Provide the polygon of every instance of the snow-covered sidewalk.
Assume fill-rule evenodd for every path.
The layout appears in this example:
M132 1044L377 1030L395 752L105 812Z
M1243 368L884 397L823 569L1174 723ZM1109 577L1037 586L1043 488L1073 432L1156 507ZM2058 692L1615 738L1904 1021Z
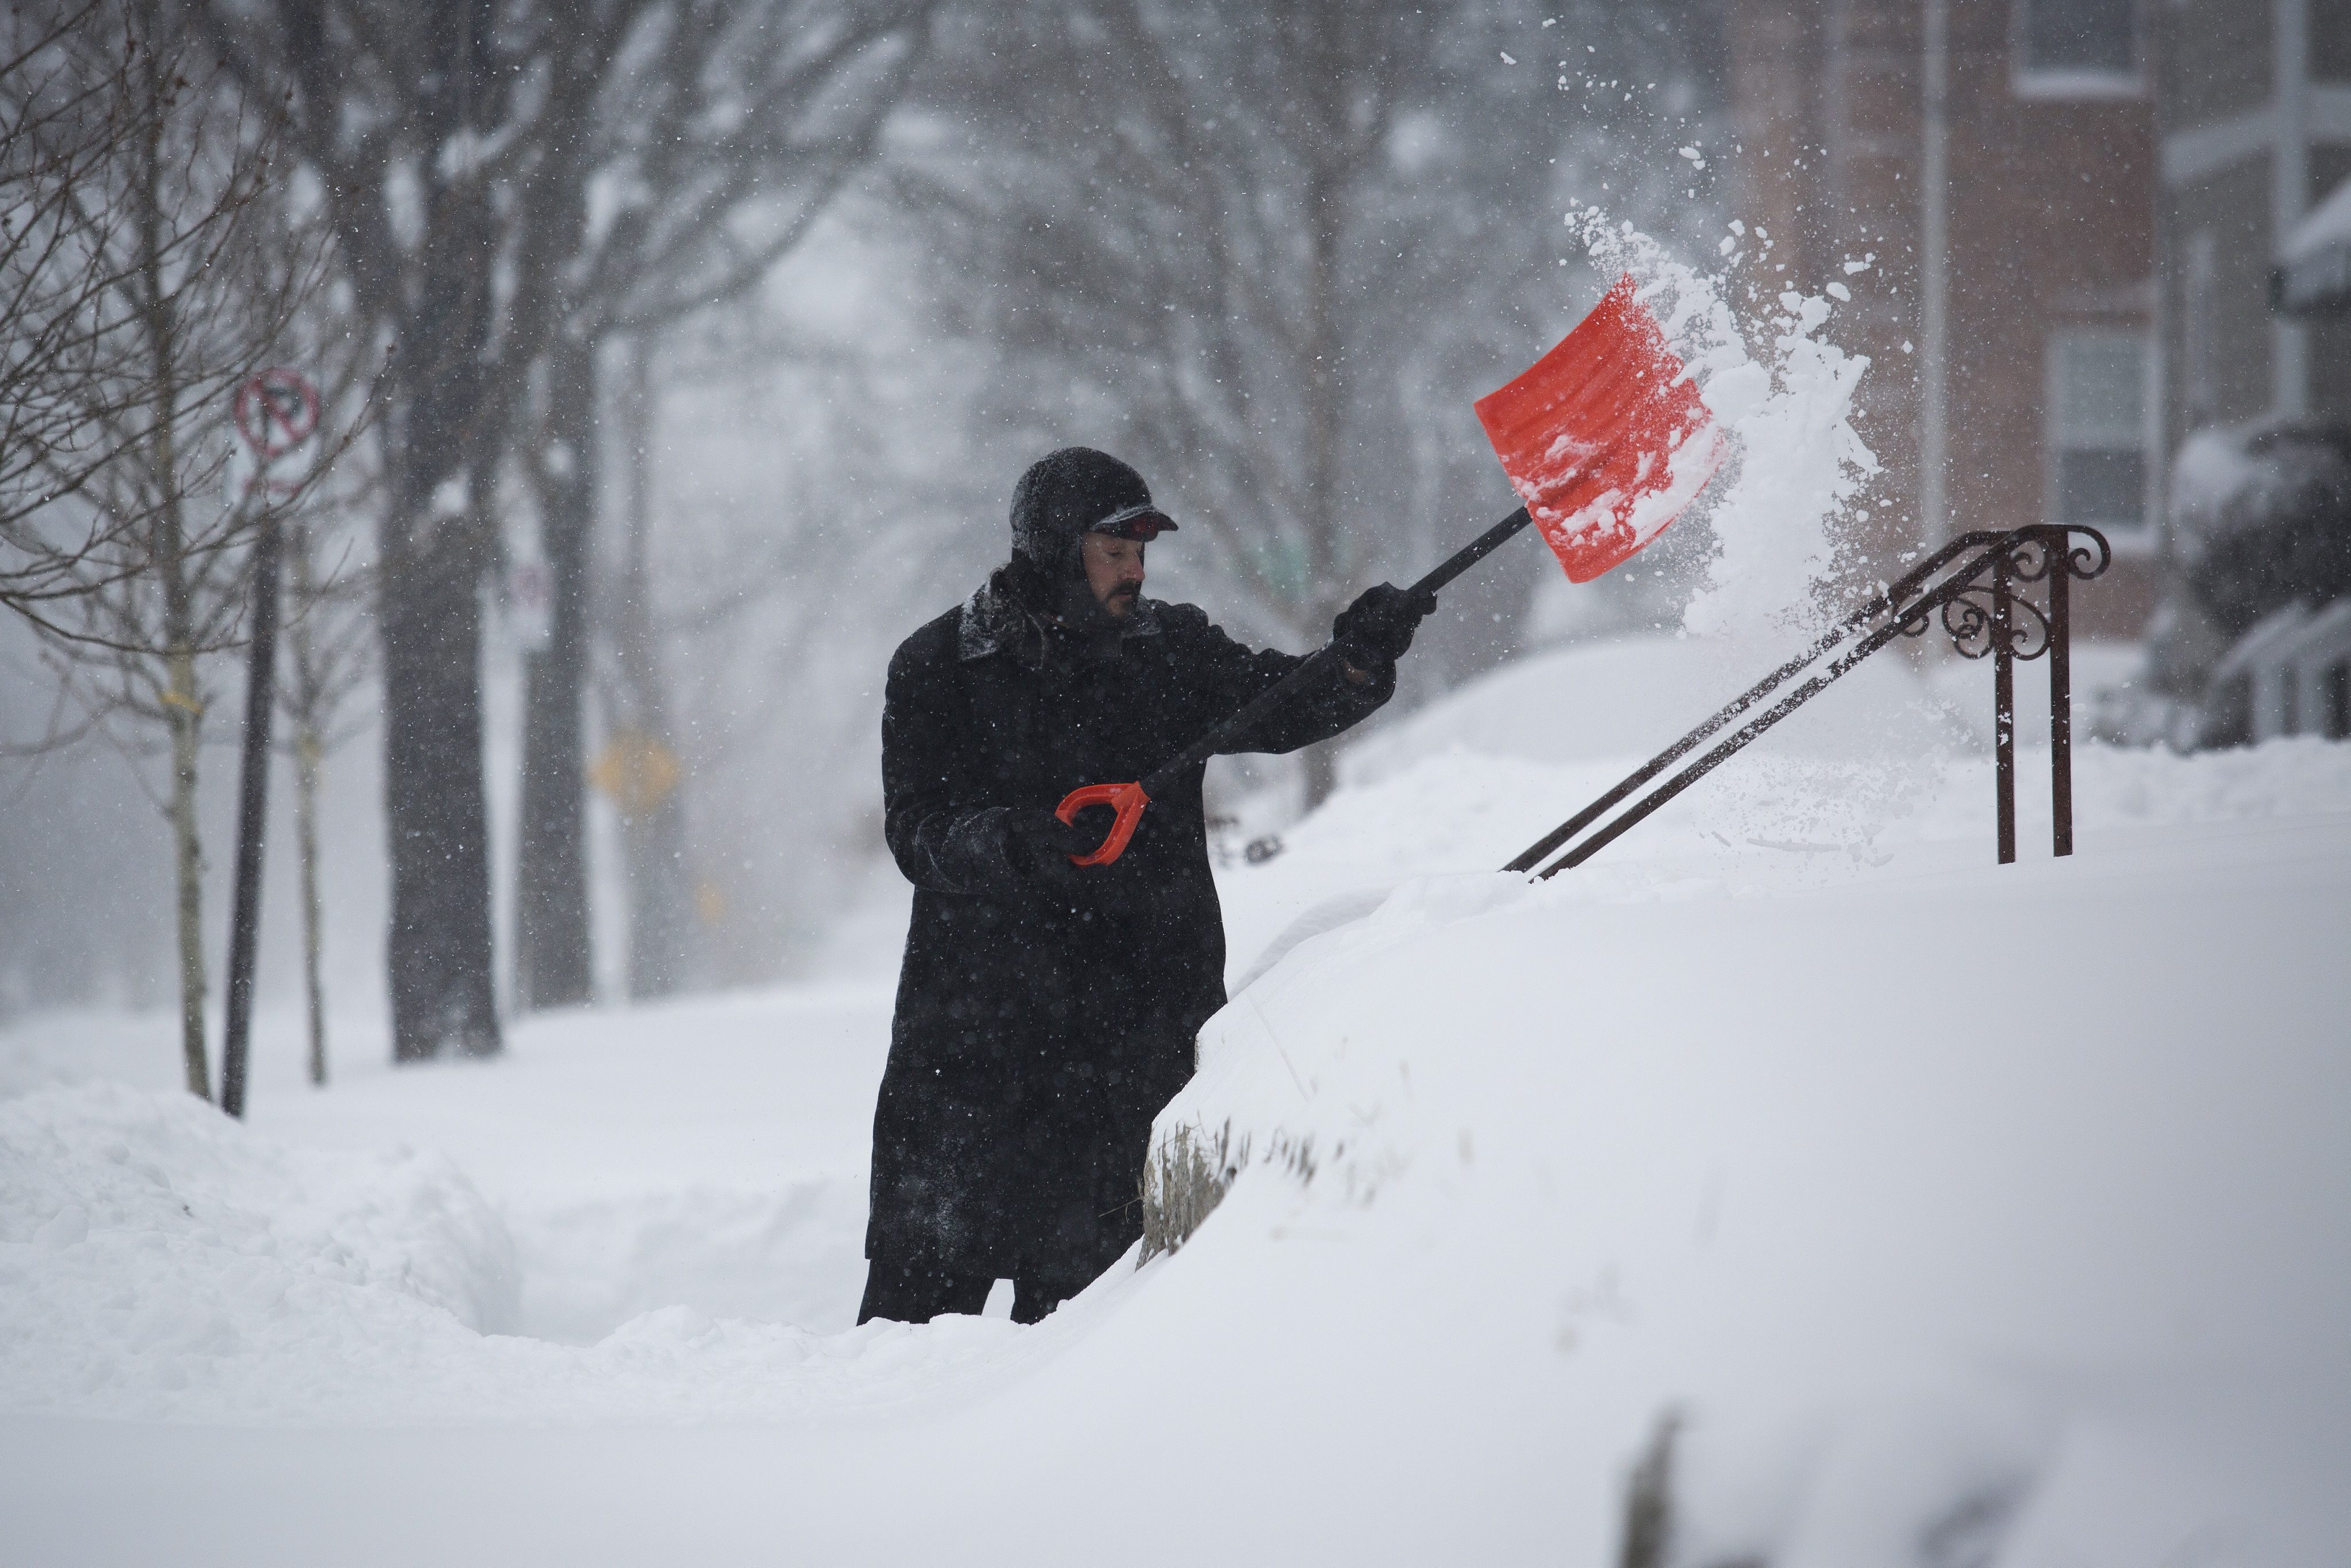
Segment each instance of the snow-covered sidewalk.
M887 994L814 992L716 1000L625 1015L544 1020L518 1029L507 1061L358 1072L328 1094L283 1090L256 1097L248 1133L188 1096L99 1082L37 1091L0 1103L0 1186L11 1215L47 1216L19 1249L0 1256L0 1383L13 1406L124 1418L289 1422L781 1418L899 1399L940 1386L970 1346L1001 1345L1009 1324L950 1325L944 1334L850 1329L861 1281L864 1150L857 1107L870 1102L886 1040Z

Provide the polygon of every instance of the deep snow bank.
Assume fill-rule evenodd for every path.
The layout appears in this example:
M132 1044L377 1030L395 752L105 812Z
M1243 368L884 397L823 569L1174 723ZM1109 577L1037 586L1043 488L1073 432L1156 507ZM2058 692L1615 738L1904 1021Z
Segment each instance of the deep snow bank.
M993 1376L1017 1333L1008 1322L965 1320L920 1332L883 1323L845 1333L861 1284L864 1135L887 1034L888 993L816 991L719 996L609 1014L550 1015L517 1026L501 1061L396 1070L350 1055L325 1093L293 1085L257 1094L243 1125L179 1091L91 1082L0 1098L0 1410L178 1422L334 1424L831 1419L936 1400ZM0 1066L23 1078L172 1060L170 1019L58 1019L0 1038ZM299 1019L266 1018L256 1050L299 1061ZM95 1055L67 1049L76 1034L98 1037Z
M871 1103L887 1050L888 988L823 986L711 994L630 1008L544 1013L515 1020L496 1062L392 1070L365 1036L323 1094L295 1084L256 1098L250 1120L261 1134L319 1149L413 1142L438 1147L465 1171L514 1233L522 1274L517 1333L587 1346L642 1312L685 1303L713 1318L776 1321L822 1333L850 1327L860 1292ZM299 1040L270 1035L256 1047L299 1058Z
M94 1084L0 1101L0 1387L11 1407L165 1415L195 1385L215 1414L266 1412L287 1373L319 1359L365 1355L376 1343L468 1341L512 1324L517 1282L513 1244L500 1220L444 1156L404 1151L339 1154L287 1149L258 1138L193 1096Z
M2351 1238L2343 1222L2351 1183L2351 981L2338 953L2351 917L2351 747L2304 742L2196 757L2085 747L2077 760L2078 856L1991 865L1989 766L1959 753L1867 812L1863 852L1740 831L1836 781L1730 768L1583 870L1539 886L1479 870L1527 831L1517 797L1541 793L1562 816L1621 768L1439 753L1343 797L1296 831L1290 855L1226 881L1229 904L1311 905L1341 865L1384 867L1280 956L1203 1032L1200 1072L1157 1124L1248 1150L1228 1201L1167 1267L1321 1237L1384 1247L1399 1295L1458 1300L1437 1278L1473 1279L1476 1322L1526 1368L1556 1365L1583 1463L1613 1481L1674 1417L1678 1561L1943 1562L1943 1543L1972 1562L2052 1563L2132 1548L2146 1561L2221 1539L2241 1562L2304 1562L2351 1528L2344 1460L2351 1445ZM1432 721L1474 733L1476 709Z
M787 1323L719 1320L684 1304L643 1312L584 1347L513 1336L517 1249L498 1217L444 1155L409 1152L343 1153L290 1147L182 1094L93 1084L0 1101L0 1410L163 1420L298 1422L781 1418L883 1408L948 1392L979 1370L1015 1331L1008 1322L962 1320L923 1334L890 1323L831 1336Z

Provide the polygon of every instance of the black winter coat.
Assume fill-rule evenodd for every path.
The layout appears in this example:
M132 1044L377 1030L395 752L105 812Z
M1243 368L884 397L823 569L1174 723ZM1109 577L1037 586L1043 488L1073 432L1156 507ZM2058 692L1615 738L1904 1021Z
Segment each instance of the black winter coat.
M931 1258L957 1271L1015 1278L1099 1271L1140 1234L1137 1192L1151 1119L1192 1073L1196 1030L1224 1002L1225 935L1207 857L1199 767L1146 809L1125 854L1073 891L1051 887L1008 859L1004 821L1011 810L1048 811L1076 786L1137 779L1296 666L1299 656L1241 647L1192 606L1142 601L1114 632L1092 638L1040 624L1013 604L999 575L964 606L926 624L900 645L889 667L883 723L885 834L895 861L916 890L875 1124L868 1258ZM1388 700L1392 666L1358 686L1334 674L1229 749L1283 753L1340 733Z

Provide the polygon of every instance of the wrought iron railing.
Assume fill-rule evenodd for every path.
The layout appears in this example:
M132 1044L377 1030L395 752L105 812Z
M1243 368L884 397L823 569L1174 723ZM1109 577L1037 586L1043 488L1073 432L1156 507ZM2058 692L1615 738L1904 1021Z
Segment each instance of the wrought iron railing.
M1538 873L1542 878L1583 862L1897 637L1924 635L1938 618L1961 656L1993 659L1997 839L2000 863L2015 860L2013 664L2049 657L2053 852L2063 857L2073 850L2070 660L2070 582L2099 576L2112 560L2108 541L2095 528L2042 523L2003 532L1980 530L1956 537L1764 678L1510 862L1506 871L1527 873L1572 842ZM1601 818L1808 670L1813 673L1600 826ZM2040 604L2019 589L2045 583Z

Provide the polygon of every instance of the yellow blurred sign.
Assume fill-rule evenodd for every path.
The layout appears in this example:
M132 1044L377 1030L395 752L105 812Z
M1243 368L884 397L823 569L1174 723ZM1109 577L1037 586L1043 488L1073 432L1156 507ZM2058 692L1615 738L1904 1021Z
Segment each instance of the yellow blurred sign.
M625 817L641 818L649 814L677 788L683 774L678 758L660 741L642 732L628 730L616 733L591 764L588 777L591 785L606 796Z

